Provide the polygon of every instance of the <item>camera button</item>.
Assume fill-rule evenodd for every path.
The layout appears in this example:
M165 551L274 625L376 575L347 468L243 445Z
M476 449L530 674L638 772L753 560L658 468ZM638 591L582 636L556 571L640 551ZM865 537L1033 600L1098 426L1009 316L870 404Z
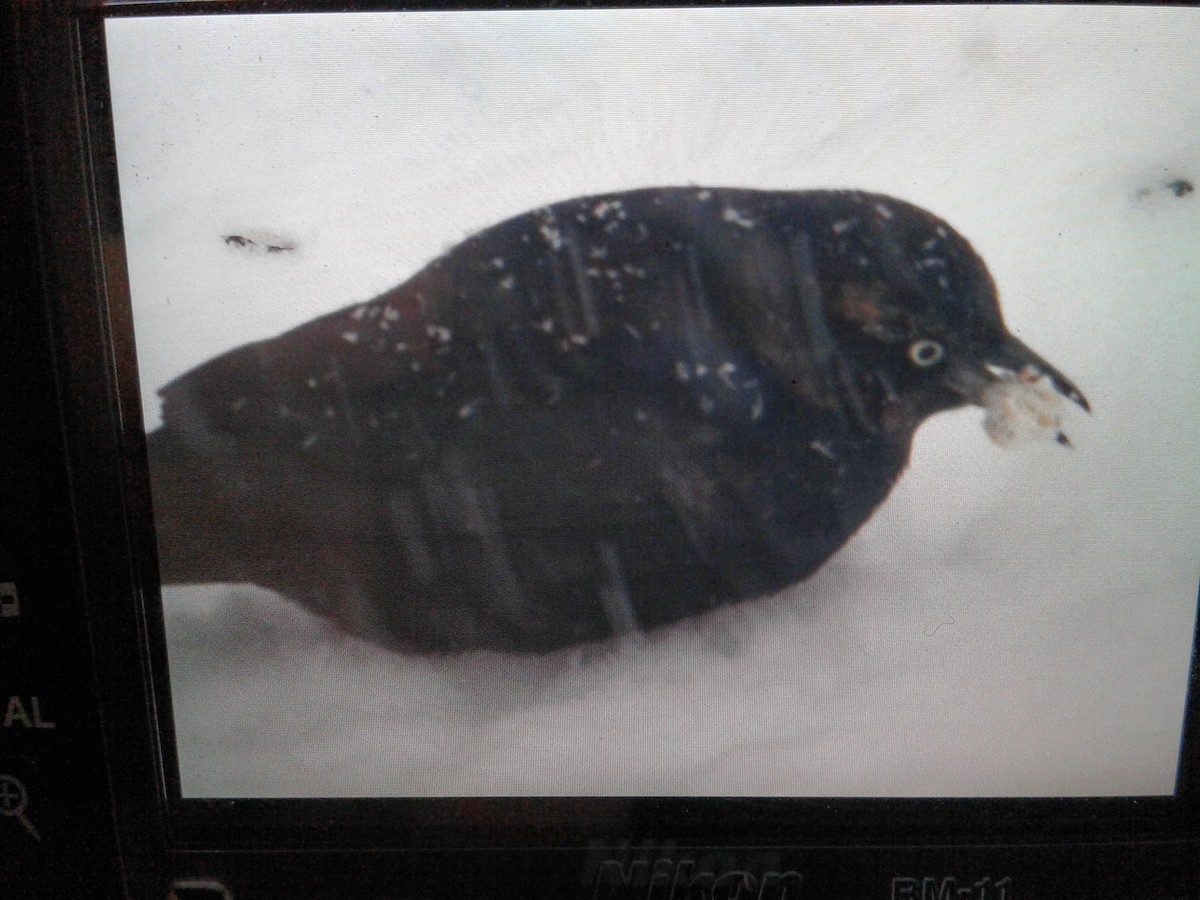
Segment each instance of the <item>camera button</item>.
M20 603L16 584L12 582L0 582L0 618L17 618L20 614Z
M216 879L204 878L193 878L189 879L179 879L173 882L167 896L167 900L234 900L234 895L222 882Z
M16 776L6 773L0 773L0 817L14 819L20 824L33 840L40 841L41 837L36 828L26 815L29 803L29 793L24 783Z

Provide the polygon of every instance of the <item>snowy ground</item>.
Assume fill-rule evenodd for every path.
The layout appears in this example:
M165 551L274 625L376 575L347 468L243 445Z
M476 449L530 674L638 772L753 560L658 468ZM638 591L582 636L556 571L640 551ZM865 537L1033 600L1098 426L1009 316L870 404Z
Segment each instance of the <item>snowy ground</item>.
M999 449L984 437L979 409L941 416L920 431L910 471L878 514L818 576L783 595L625 643L538 659L481 654L409 659L340 636L280 598L238 585L164 591L181 768L185 796L301 796L529 794L1009 795L1160 794L1172 792L1196 605L1200 524L1200 193L1176 197L1169 182L1200 179L1200 14L1188 8L881 8L581 12L115 20L107 26L124 209L147 427L158 424L157 387L217 353L391 288L472 231L529 208L581 194L668 183L773 188L857 187L904 197L945 217L973 242L996 276L1010 329L1080 384L1095 412L1068 418L1074 452L1047 443ZM291 251L265 255L225 244L227 233L295 244Z

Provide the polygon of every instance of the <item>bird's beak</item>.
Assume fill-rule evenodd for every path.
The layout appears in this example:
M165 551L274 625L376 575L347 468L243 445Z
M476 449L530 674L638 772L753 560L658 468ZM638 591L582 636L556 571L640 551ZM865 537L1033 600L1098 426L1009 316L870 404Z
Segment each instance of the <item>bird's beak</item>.
M949 373L948 383L965 401L981 406L987 406L989 392L997 382L1019 381L1031 384L1045 378L1057 393L1072 401L1089 413L1091 408L1081 391L1064 375L1015 337L1006 333L1001 343L986 351L966 358Z
M949 371L946 383L965 400L988 410L984 422L985 431L996 443L1004 445L1040 434L1052 433L1059 444L1073 446L1060 427L1061 415L1057 394L1070 400L1089 413L1091 408L1082 393L1069 379L1013 336L1006 334L1000 343L968 360L964 358Z
M1059 394L1072 401L1090 414L1090 405L1080 390L1064 375L1011 334L1007 334L1002 344L995 350L985 355L984 366L989 377L994 379L1004 373L1010 373L1024 380L1035 380L1044 376Z

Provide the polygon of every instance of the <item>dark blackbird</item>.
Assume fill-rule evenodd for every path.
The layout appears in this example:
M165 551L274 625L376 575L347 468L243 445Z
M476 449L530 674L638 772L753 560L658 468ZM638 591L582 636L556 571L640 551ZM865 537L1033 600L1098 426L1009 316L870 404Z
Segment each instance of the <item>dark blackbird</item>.
M663 624L784 588L809 576L850 538L887 496L907 462L914 433L926 416L985 399L991 385L1039 383L1088 408L1074 385L1005 330L989 271L965 239L932 214L895 198L856 192L663 188L581 198L528 212L471 236L397 288L267 340L233 350L185 374L162 390L164 425L148 439L162 578L166 582L251 582L276 590L349 631L397 649L543 651Z

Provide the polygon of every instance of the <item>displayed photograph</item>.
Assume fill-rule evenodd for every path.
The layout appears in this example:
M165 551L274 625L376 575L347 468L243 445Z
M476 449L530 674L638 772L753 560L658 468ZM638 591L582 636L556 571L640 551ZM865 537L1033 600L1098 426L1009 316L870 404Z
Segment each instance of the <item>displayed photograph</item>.
M938 797L1154 796L1174 793L1200 578L1200 195L1200 21L1186 9L1018 6L477 11L114 18L104 24L154 535L143 551L155 557L165 620L175 738L183 798L574 796Z

